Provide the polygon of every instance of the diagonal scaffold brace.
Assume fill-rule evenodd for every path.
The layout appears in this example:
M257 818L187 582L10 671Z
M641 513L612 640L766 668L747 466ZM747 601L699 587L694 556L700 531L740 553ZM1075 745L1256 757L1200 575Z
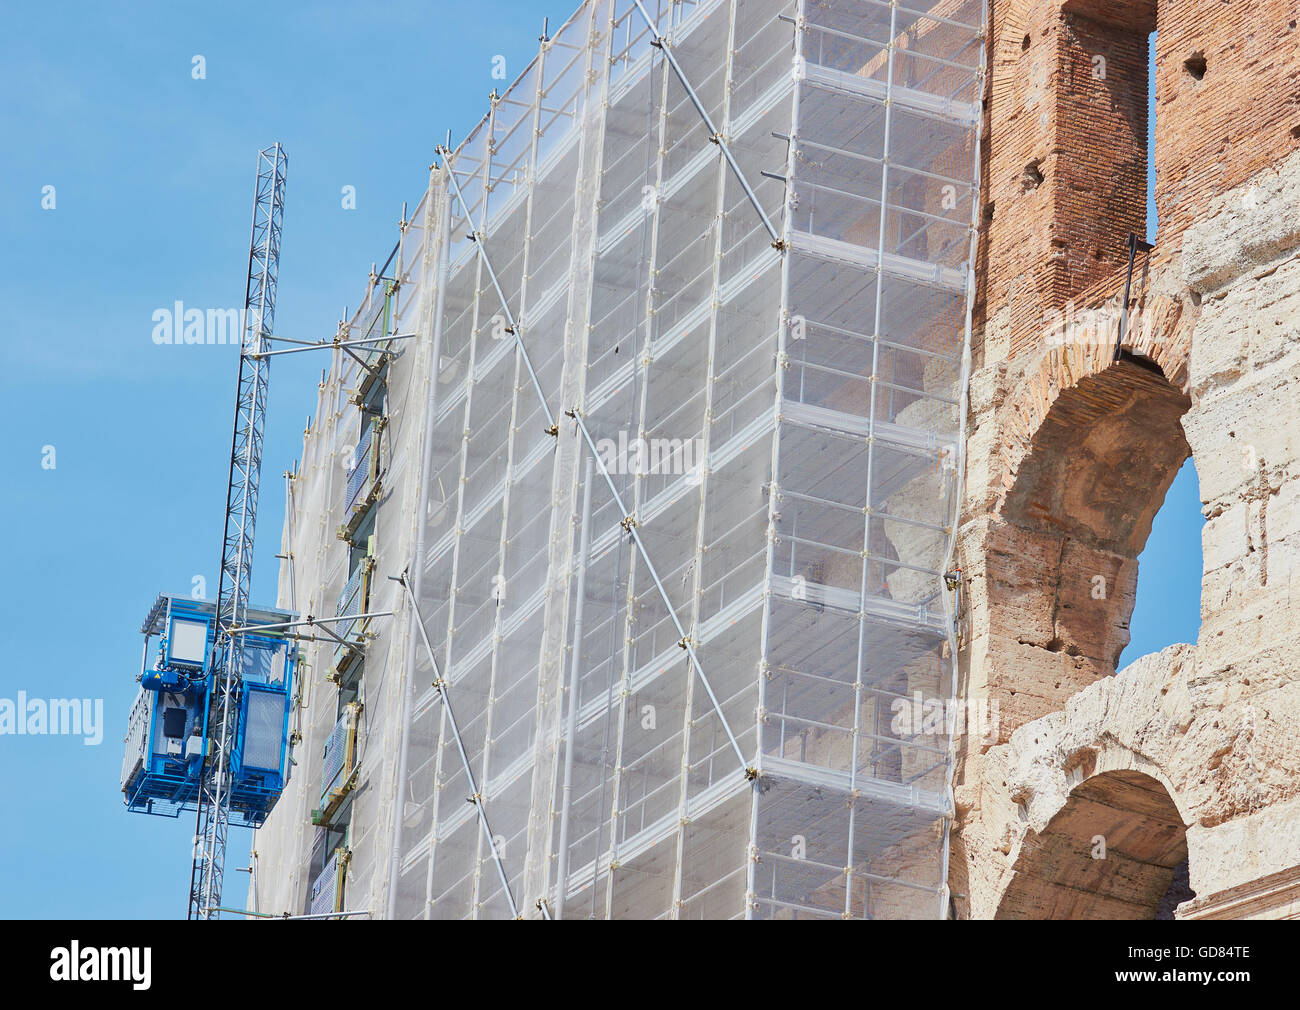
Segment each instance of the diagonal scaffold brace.
M609 489L619 513L626 517L621 523L631 538L647 569L680 637L679 645L686 652L697 675L708 696L747 779L752 782L758 778L758 772L745 758L690 640L678 617L640 535L637 530L637 522L628 512L606 467L599 465L600 457L591 434L578 410L566 412L576 423L592 456L598 461L598 468Z
M631 537L680 636L679 643L689 656L694 670L701 681L747 780L754 783L758 778L758 771L745 757L663 584L641 537L636 531L636 521L627 511L604 462L597 451L589 431L576 408L566 414L576 421L583 435L596 467L611 491L620 513L626 517L621 523ZM470 236L478 249L483 267L487 271L498 296L518 349L548 422L547 433L558 438L558 424L544 394L515 319L493 267L482 236L468 219L468 207L450 164L450 150L440 146L439 153L443 155L448 178L471 229ZM770 233L776 234L764 214L764 221Z
M710 141L719 147L725 159L772 240L772 247L783 253L786 249L786 244L764 210L754 190L731 151L723 135L707 112L672 51L669 41L660 33L657 26L644 7L641 0L632 0L654 37L651 45L660 51L703 120L710 136Z
M522 918L509 884L500 853L487 817L484 798L480 791L465 749L449 696L447 683L443 676L425 629L424 619L405 572L395 580L402 586L410 603L425 651L435 676L433 684L442 700L444 708L471 791L469 802L475 807L483 833L490 847L495 865L513 918L518 919Z
M437 151L444 159L447 177L464 212L464 217L470 228L469 237L475 244L479 251L483 265L492 281L508 323L507 331L511 333L530 377L531 382L548 422L547 433L558 437L557 421L548 404L531 360L523 343L520 327L510 308L486 249L483 235L474 228L474 223L468 219L469 208L450 163L451 152L441 145Z

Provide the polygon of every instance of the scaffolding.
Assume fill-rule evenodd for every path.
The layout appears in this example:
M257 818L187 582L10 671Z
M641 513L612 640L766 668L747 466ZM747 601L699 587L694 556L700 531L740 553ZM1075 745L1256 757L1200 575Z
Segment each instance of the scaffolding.
M954 699L951 559L963 461L986 14L981 0L946 0L925 9L868 0L597 0L581 7L441 167L420 209L429 243L422 277L434 363L413 605L429 647L414 646L397 802L398 846L389 913L401 917L510 917L523 911L569 918L884 918L945 916L953 741L945 719L925 731L897 714L916 700Z
M322 384L322 445L353 446L367 469L332 475L321 446L294 497L327 495L340 526L373 521L381 543L411 544L406 572L363 577L318 551L308 584L322 585L308 608L406 613L407 630L364 646L366 668L402 671L361 702L354 767L385 754L389 770L356 797L346 853L319 837L321 894L338 908L360 903L398 918L944 918L955 740L948 718L921 720L913 707L954 702L955 596L949 585L964 452L986 22L985 0L588 0L453 152L444 150L393 258L372 276L365 304L335 341L375 340L336 364L337 381ZM343 389L365 389L373 348L413 333L412 353L391 360L385 425L345 411ZM310 716L315 741L335 734L339 712L327 706ZM368 880L371 898L341 898L341 859L351 881ZM304 789L317 801L329 786L312 772ZM275 860L301 843L268 839Z

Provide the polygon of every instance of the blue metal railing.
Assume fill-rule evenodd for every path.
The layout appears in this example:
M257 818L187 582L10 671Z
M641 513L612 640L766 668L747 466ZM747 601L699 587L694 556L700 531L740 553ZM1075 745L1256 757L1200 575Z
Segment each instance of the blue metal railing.
M345 514L350 517L357 509L359 503L363 503L370 489L375 468L372 456L375 440L375 429L373 419L367 423L354 455L353 467L349 473L346 493Z
M336 617L353 617L364 613L365 599L366 566L363 561L351 575L339 599L336 610ZM354 620L339 622L336 628L337 632L343 639L348 639L356 623Z
M324 803L332 790L338 786L346 771L348 725L350 713L345 713L338 721L325 745L322 772L321 796Z
M312 885L311 914L318 915L338 911L339 857L339 850L336 850L326 863L320 875Z

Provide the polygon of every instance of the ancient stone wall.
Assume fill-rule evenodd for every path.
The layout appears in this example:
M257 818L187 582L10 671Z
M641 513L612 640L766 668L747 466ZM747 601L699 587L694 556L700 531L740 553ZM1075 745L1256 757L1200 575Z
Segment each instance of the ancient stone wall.
M1294 916L1300 877L1300 653L1300 482L1300 38L1291 4L998 0L991 32L981 284L960 556L963 572L963 689L968 700L997 707L1000 732L991 740L968 739L959 776L951 883L959 917L1141 917ZM1166 492L1189 454L1196 463L1206 516L1200 638L1114 670L1128 637L1141 552ZM1129 232L1145 232L1148 33L1156 28L1158 242L1150 257L1139 257L1130 302L1122 307ZM1126 333L1119 361L1115 349L1124 311Z

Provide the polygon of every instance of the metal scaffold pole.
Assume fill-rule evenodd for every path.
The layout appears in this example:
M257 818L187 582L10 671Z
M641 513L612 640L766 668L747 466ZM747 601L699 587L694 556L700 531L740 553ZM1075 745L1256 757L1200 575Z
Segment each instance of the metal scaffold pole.
M206 728L207 752L199 791L188 915L190 919L219 917L231 799L231 751L235 735L243 659L243 637L231 632L245 622L249 601L269 368L265 350L273 329L287 166L286 155L279 143L259 152L256 189L245 298L245 328L241 349L216 618L216 639L210 671L212 700Z
M465 775L472 792L468 800L474 807L488 845L513 918L521 918L505 871L497 841L488 821L483 797L480 791L464 745L448 694L448 686L437 663L432 646L424 627L424 619L407 578L404 574L398 580L409 600L422 643L435 675L434 686L441 697Z

